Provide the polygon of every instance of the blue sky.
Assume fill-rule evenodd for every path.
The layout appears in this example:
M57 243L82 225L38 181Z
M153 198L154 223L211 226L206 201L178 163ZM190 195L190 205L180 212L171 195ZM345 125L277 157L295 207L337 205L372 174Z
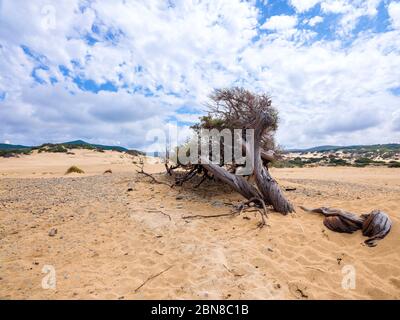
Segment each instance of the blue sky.
M189 127L205 110L208 95L213 88L241 85L255 92L269 92L280 113L280 127L277 133L278 144L292 148L329 144L348 144L400 142L400 1L378 0L271 0L243 1L235 0L203 1L198 0L164 1L100 1L78 0L46 1L2 0L0 7L0 141L18 144L36 144L77 139L85 139L94 143L121 144L125 146L146 149L150 144L145 138L149 131L167 127L177 120L181 140L190 134Z

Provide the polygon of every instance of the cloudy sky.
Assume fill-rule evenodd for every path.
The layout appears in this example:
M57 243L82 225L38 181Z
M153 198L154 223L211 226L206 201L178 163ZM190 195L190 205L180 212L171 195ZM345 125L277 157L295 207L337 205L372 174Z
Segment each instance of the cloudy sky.
M280 128L277 135L279 144L288 147L306 147L325 144L350 144L400 142L400 1L378 0L273 0L255 1L223 0L140 0L56 0L0 0L0 142L27 144L83 139L95 143L117 144L142 149L150 143L143 138L149 130L163 128L169 123L178 122L182 137L189 132L188 127L205 111L204 104L212 87L243 86L257 92L269 92L280 113Z

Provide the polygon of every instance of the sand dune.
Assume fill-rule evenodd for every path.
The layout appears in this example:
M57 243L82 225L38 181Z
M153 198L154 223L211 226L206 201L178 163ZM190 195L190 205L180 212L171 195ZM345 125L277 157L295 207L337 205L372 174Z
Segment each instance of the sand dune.
M384 168L327 168L273 169L273 174L283 186L297 188L287 195L296 206L297 213L285 217L273 212L269 216L268 227L258 229L259 216L254 212L247 212L235 217L184 220L181 216L198 214L205 215L230 212L232 205L243 200L224 186L206 183L196 190L149 183L149 179L136 174L132 162L134 157L115 152L100 153L91 151L77 150L74 155L56 154L36 154L15 159L0 159L0 299L82 299L282 299L400 299L400 170ZM303 212L299 208L301 204L309 207L326 206L338 207L361 214L376 208L386 211L394 222L392 232L373 249L363 245L364 238L360 232L351 235L334 233L324 227L320 216ZM56 273L56 289L42 289L43 269L46 265L53 266ZM346 266L354 267L356 274L355 289L342 288L343 270ZM64 172L71 165L76 165L85 170L86 174L65 176ZM162 164L146 164L146 171L163 172ZM48 236L52 227L58 230L54 236ZM106 169L112 169L112 174L102 174ZM166 181L168 177L162 174L157 177ZM155 279L149 279L161 272Z

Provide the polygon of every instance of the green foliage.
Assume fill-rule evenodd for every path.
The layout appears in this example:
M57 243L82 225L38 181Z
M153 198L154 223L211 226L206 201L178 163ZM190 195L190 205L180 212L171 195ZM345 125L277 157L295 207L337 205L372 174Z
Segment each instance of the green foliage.
M388 165L389 168L400 168L400 162L396 161L390 161Z
M66 172L65 174L75 173L82 174L85 172L83 170L76 166L71 166Z
M365 157L361 157L361 158L355 160L354 163L356 164L360 164L367 165L373 163L374 161L370 159Z
M345 159L337 158L330 158L329 160L329 164L331 164L337 166L346 166L350 165Z
M32 153L32 150L30 149L17 149L15 150L0 150L0 157L9 158L13 157L17 157L20 155L28 155Z
M362 157L360 158L355 160L354 163L354 164L358 166L375 165L383 165L386 163L383 161L377 161L366 157Z
M42 145L38 150L39 153L45 152L54 153L67 153L68 151L68 150L65 146L57 144L44 144L46 145Z
M297 167L289 161L282 160L280 161L275 161L271 163L271 166L275 168L292 168Z

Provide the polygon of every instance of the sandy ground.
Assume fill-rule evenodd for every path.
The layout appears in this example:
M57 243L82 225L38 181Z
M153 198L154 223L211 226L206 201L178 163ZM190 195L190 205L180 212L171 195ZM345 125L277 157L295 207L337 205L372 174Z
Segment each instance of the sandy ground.
M207 182L197 189L176 187L172 189L165 185L150 183L149 179L135 174L133 157L114 152L75 151L76 155L54 154L37 154L16 159L0 159L0 299L11 299L215 299L400 299L400 169L376 168L318 168L274 169L273 174L284 187L297 187L287 195L296 206L297 213L290 216L284 216L271 212L267 227L258 230L259 216L254 212L247 212L235 217L184 220L182 216L230 213L233 204L238 203L243 199L226 188ZM365 239L360 232L350 235L331 232L324 227L320 216L302 212L298 205L339 207L357 213L366 213L376 208L386 211L394 222L392 232L373 249L362 244ZM63 175L70 165L77 165L87 172L82 175ZM341 286L346 280L354 270L355 289ZM152 172L162 172L161 164L148 164L146 170ZM56 279L55 288L42 288L48 279ZM159 180L168 181L168 177L162 174L157 176ZM58 229L54 236L48 236L52 228ZM106 169L112 169L113 174L102 174Z

